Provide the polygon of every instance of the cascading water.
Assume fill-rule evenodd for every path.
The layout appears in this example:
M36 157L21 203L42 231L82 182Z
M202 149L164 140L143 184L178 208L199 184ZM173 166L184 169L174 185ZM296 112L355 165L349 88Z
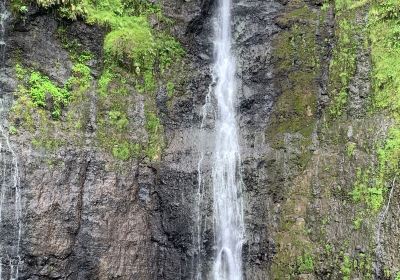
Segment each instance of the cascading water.
M0 170L1 174L0 203L0 236L2 237L0 240L0 280L7 278L7 279L14 280L19 278L19 269L21 264L20 249L21 235L22 227L21 190L19 168L17 155L11 143L6 129L7 125L6 116L11 100L9 97L2 92L0 94ZM10 14L7 10L6 5L4 0L0 4L0 61L1 79L4 79L5 69L6 37L6 24Z
M212 165L213 211L216 255L213 265L212 276L213 280L242 280L242 246L244 239L244 226L242 192L242 185L240 171L240 154L235 109L236 97L235 74L235 62L231 50L231 11L232 7L231 0L220 0L215 23L215 33L214 50L215 60L213 68L213 85L216 86L212 89L213 97L207 96L205 109L212 107L209 102L216 100L215 142L213 152ZM208 114L204 112L203 118Z

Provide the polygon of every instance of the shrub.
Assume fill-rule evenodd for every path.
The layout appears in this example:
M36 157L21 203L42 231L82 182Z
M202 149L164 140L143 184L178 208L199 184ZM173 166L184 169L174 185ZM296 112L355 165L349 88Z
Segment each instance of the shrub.
M113 156L116 158L124 161L129 159L131 155L128 142L123 142L123 143L116 145L113 147L112 152Z
M120 112L120 111L113 110L109 112L109 119L112 125L114 125L117 129L121 131L126 129L129 123L129 122L125 113Z
M314 263L312 255L311 255L308 253L307 253L302 256L299 256L297 260L298 265L298 269L299 273L310 273L314 271Z
M45 76L36 71L33 71L30 76L29 81L30 88L29 93L32 99L33 103L37 106L45 108L50 106L53 108L47 108L52 110L52 116L57 120L60 116L62 107L68 103L70 97L70 93L66 89L58 87ZM50 101L53 104L49 104Z

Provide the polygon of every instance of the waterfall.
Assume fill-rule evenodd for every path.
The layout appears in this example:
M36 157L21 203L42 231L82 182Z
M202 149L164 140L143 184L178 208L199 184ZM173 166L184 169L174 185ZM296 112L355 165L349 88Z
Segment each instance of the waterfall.
M216 112L215 117L215 141L213 149L212 164L213 215L214 227L215 256L212 271L212 280L242 280L242 246L244 239L244 226L241 176L240 171L240 154L236 116L235 60L231 52L232 45L231 40L231 0L220 0L214 27L215 36L214 41L214 49L213 82L204 107L202 129L208 109L214 107ZM213 101L217 104L209 104ZM203 159L202 153L200 163Z
M6 127L8 127L6 118L9 104L3 91L0 95L0 170L1 174L0 203L0 236L3 236L0 240L0 280L8 276L8 279L14 280L19 278L19 269L21 264L20 249L22 225L21 188L19 167L17 154L10 142L9 136ZM1 78L5 73L6 36L6 24L10 14L8 11L4 0L0 2L0 62ZM4 263L6 259L8 262Z

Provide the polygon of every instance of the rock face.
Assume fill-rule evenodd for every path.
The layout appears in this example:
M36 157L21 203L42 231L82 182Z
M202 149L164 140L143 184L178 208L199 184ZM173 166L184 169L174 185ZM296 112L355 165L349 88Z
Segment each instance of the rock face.
M1 276L8 280L18 267L19 279L194 279L198 273L208 280L213 257L212 192L210 188L210 153L205 152L200 175L199 164L202 149L212 150L213 116L203 117L203 107L211 82L213 12L217 3L212 0L194 1L168 0L163 3L164 14L176 21L172 31L188 51L185 60L187 70L179 94L168 104L164 87L159 87L155 99L164 129L165 147L160 160L134 159L120 164L96 144L96 121L98 101L95 86L90 91L84 109L88 117L78 143L66 138L66 145L50 152L32 145L32 131L24 130L12 134L12 124L3 117L10 110L17 85L15 66L18 62L38 70L62 86L71 75L73 63L59 36L60 27L71 38L75 38L94 55L91 61L91 74L97 81L102 70L104 29L77 21L68 23L34 7L22 18L11 18L7 25L6 48L0 95L2 123L5 133L1 138L2 195L2 219L0 225ZM348 195L357 176L357 169L377 160L371 151L378 140L384 138L391 121L382 115L371 118L367 113L371 64L368 50L357 44L355 70L349 83L350 96L345 117L327 121L334 78L328 63L335 57L337 20L332 7L323 10L321 1L235 0L233 4L234 50L237 59L238 101L237 109L243 172L246 233L243 258L245 279L347 279L347 265L352 266L352 277L383 279L384 266L399 267L398 236L400 228L396 220L399 209L390 207L384 220L362 213L362 207L352 205ZM137 135L144 135L144 98L132 89L131 113L137 121ZM382 236L383 254L376 261L374 241L377 224L391 233ZM21 202L17 202L13 180L16 170L13 164L18 159ZM19 246L15 210L21 205L21 238ZM353 224L359 217L362 221L361 229L355 230ZM399 197L395 189L391 204L397 206ZM359 25L366 24L361 11L357 19ZM199 191L199 179L207 186ZM362 34L356 40L363 41Z

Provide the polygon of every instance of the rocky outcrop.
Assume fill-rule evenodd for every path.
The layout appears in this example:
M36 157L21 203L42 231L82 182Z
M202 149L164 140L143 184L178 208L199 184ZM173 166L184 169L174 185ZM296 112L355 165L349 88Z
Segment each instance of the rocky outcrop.
M212 194L210 187L210 173L214 115L203 116L203 107L212 83L210 69L213 55L212 26L216 0L193 1L169 0L163 3L164 14L175 21L171 31L181 41L187 52L178 74L174 97L169 99L165 84L161 85L154 96L157 113L163 125L165 145L161 158L153 162L145 157L136 157L126 161L115 160L99 143L99 111L103 105L99 99L97 84L103 68L103 41L107 29L77 21L72 22L59 19L50 12L33 7L22 17L10 19L8 26L5 66L1 78L1 112L10 111L19 84L15 66L21 64L40 71L60 87L72 76L74 62L65 44L71 40L94 55L89 61L92 80L87 95L77 108L82 114L82 124L78 131L56 127L54 133L65 141L50 148L35 144L34 138L42 132L22 128L13 134L13 124L4 120L3 125L18 160L22 213L21 243L16 254L15 192L11 178L15 172L12 153L5 145L5 136L1 137L1 165L7 169L2 186L6 188L0 231L1 275L8 278L20 255L19 279L193 279L198 273L208 280L213 257ZM384 137L392 120L382 115L368 116L369 76L371 65L368 49L363 47L364 33L356 37L355 65L348 86L349 98L342 115L334 117L329 113L335 101L336 79L330 63L335 57L339 17L332 6L324 7L320 1L255 1L235 0L233 4L234 50L237 60L238 100L237 110L240 138L244 192L246 235L243 258L245 279L340 279L348 276L348 268L354 277L383 279L385 266L399 266L397 208L389 207L383 220L362 205L355 205L349 194L360 177L356 171L376 162L375 146ZM129 129L132 138L150 138L145 128L147 98L129 86L129 117L135 120ZM374 262L376 225L381 225L385 234L378 234L383 247L382 263ZM365 12L361 9L354 24L365 25ZM395 188L391 204L396 205L399 193Z

